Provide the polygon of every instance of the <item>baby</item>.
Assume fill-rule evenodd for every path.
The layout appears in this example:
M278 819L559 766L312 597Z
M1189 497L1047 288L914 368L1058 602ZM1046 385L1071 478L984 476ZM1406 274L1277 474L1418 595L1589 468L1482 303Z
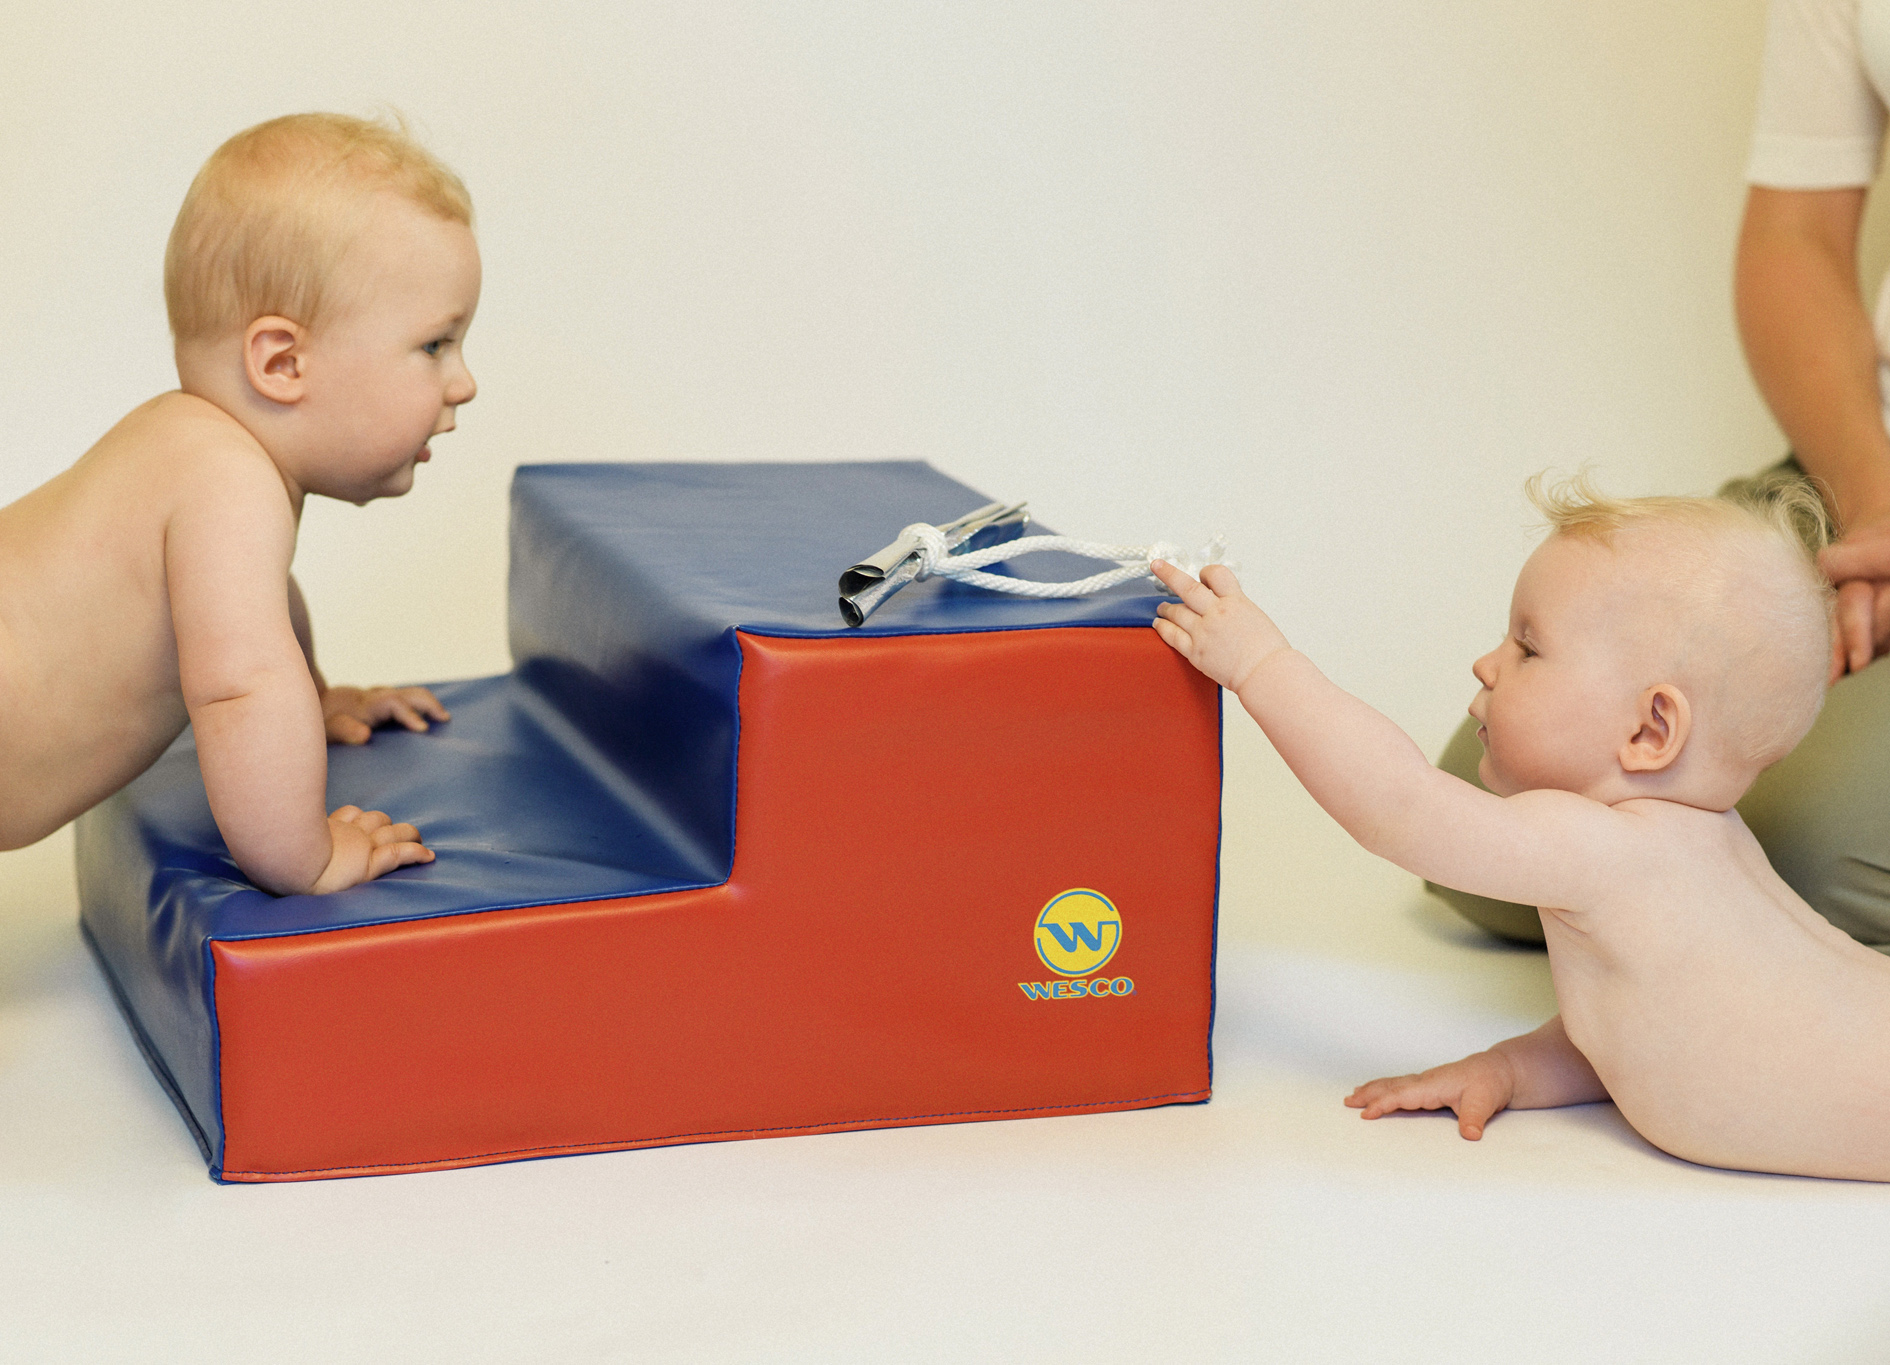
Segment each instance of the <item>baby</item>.
M1890 960L1829 925L1779 878L1733 808L1759 772L1793 748L1819 713L1831 654L1831 595L1791 525L1795 508L1755 509L1716 499L1600 500L1579 486L1536 498L1554 528L1518 576L1505 641L1473 665L1485 792L1435 769L1393 723L1330 683L1243 594L1230 571L1210 566L1200 583L1166 564L1157 573L1181 603L1162 605L1155 627L1167 643L1238 697L1315 799L1366 848L1427 879L1486 896L1540 906L1560 1015L1532 1032L1431 1072L1369 1082L1346 1100L1370 1119L1398 1109L1453 1108L1468 1139L1505 1107L1546 1107L1609 1099L1645 1138L1677 1157L1725 1168L1890 1181Z
M211 808L234 860L257 885L277 894L335 891L433 857L413 827L349 805L325 814L326 738L358 744L386 720L420 731L448 714L427 690L328 688L316 667L306 608L289 571L305 496L318 493L358 504L407 492L434 436L453 429L455 409L476 393L460 349L479 297L480 269L467 194L459 179L401 132L339 115L303 115L274 120L237 135L213 154L188 191L166 251L165 289L181 386L136 408L67 471L0 512L0 849L40 839L139 775L191 724Z

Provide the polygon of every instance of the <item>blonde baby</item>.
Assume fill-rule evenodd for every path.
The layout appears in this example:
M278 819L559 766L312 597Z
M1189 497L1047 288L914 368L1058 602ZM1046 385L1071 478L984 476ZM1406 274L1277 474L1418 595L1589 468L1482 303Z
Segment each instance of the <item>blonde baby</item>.
M1553 529L1519 574L1504 642L1473 665L1485 792L1435 769L1393 723L1327 681L1221 567L1205 569L1201 583L1164 564L1159 574L1181 602L1162 606L1156 627L1165 641L1238 697L1313 796L1365 847L1430 880L1480 895L1539 906L1560 1013L1535 1031L1424 1074L1370 1081L1346 1100L1370 1118L1401 1109L1454 1108L1464 1137L1476 1138L1498 1110L1610 1100L1648 1141L1684 1159L1728 1168L1890 1181L1890 960L1829 925L1778 877L1733 807L1760 771L1794 747L1820 711L1831 655L1831 595L1793 526L1794 509L1700 499L1603 500L1577 487L1540 499Z
M304 500L313 493L359 504L404 493L475 387L460 350L481 289L469 198L457 177L396 128L319 113L276 119L238 135L214 153L189 190L167 249L164 281L181 387L135 408L67 471L0 512L0 847L18 847L44 836L139 775L191 724L212 810L235 862L261 887L279 894L334 891L432 857L415 830L378 811L325 810L326 741L364 742L373 726L393 720L416 730L447 715L427 690L330 688L317 670L306 610L289 570ZM362 604L395 625L416 606L409 595L369 593Z

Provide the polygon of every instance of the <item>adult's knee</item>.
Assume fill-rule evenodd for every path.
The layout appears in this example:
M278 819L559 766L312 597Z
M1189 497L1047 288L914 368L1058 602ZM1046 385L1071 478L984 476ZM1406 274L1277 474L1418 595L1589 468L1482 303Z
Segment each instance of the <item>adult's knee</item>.
M1762 774L1738 809L1779 875L1813 908L1851 936L1871 946L1890 949L1890 665L1879 663L1831 688L1820 719L1796 750Z

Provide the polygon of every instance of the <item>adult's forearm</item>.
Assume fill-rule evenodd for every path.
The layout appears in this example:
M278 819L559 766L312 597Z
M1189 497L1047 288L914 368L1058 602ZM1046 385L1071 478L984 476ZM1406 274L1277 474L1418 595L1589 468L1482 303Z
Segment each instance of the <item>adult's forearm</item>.
M1883 423L1876 340L1856 276L1856 233L1863 206L1864 190L1784 191L1752 188L1737 250L1736 299L1740 334L1756 383L1802 464L1829 488L1841 524L1890 509L1890 440Z

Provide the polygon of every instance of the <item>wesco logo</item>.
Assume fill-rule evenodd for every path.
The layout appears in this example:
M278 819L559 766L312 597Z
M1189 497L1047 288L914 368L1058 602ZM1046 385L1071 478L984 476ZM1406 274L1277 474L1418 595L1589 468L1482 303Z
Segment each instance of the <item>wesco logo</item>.
M1133 980L1125 976L1112 979L1078 980L1059 980L1052 982L1021 982L1018 987L1031 999L1061 999L1098 998L1131 995L1135 988Z
M1062 892L1047 903L1038 917L1034 932L1036 952L1046 967L1063 977L1083 977L1098 972L1114 955L1120 945L1122 933L1121 916L1109 898L1093 890L1079 888Z
M1085 978L1099 971L1115 954L1122 940L1121 915L1111 901L1099 892L1079 887L1054 896L1037 917L1033 932L1034 947L1042 963L1063 978ZM1029 1000L1099 998L1130 995L1136 986L1130 977L1099 978L1017 983Z

